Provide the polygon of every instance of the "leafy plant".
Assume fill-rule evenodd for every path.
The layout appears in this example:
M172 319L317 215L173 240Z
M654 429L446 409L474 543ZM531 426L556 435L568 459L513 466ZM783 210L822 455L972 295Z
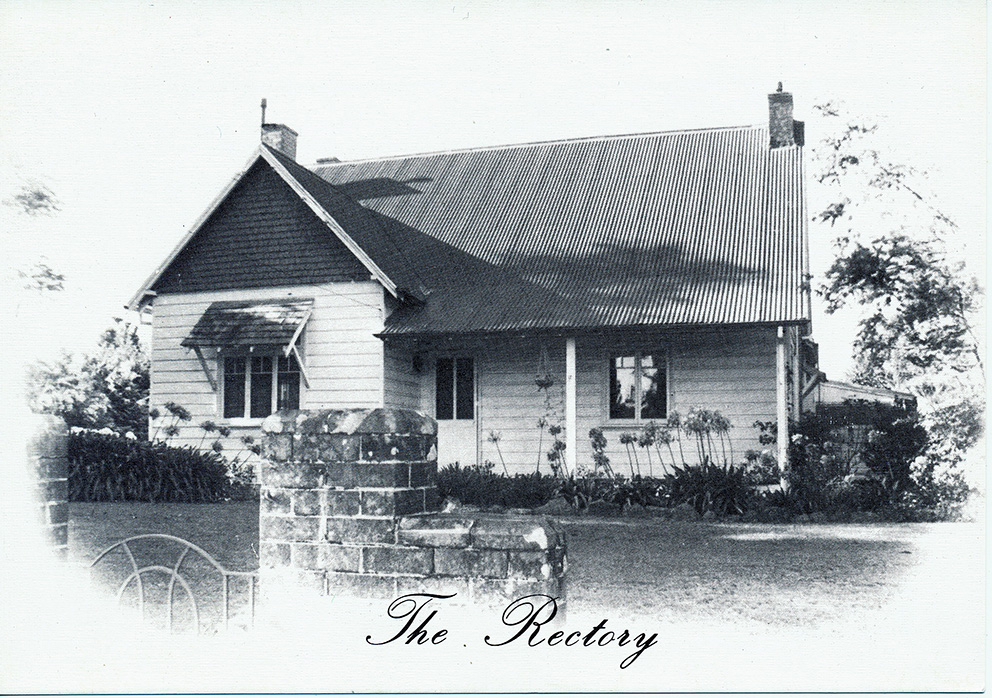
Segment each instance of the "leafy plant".
M554 497L558 488L558 481L556 477L534 473L509 475L494 473L494 464L487 462L483 465L463 466L456 463L439 469L437 482L439 493L442 498L453 498L465 504L484 507L497 506L516 508L529 508L542 505Z
M701 514L711 510L718 515L743 514L752 504L754 500L753 490L744 468L731 465L723 467L707 461L700 464L675 467L673 472L665 477L664 484L669 504L675 506L684 503L688 503Z
M610 465L610 460L605 451L607 444L607 440L601 428L592 428L589 433L593 455L594 471L596 475L602 474L611 477L614 475L613 471Z
M231 468L216 451L201 451L189 446L175 447L162 442L154 442L86 431L71 433L69 440L69 496L71 501L131 501L208 503L230 498L247 499L255 494L249 477Z
M488 437L488 441L494 444L497 450L497 452L504 470L504 474L509 475L507 467L500 448L500 442L502 439L502 435L500 432L490 431Z

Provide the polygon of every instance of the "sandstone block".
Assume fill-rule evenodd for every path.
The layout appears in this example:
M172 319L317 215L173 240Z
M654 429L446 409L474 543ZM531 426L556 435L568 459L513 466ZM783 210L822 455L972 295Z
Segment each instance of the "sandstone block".
M472 550L460 548L440 548L435 550L435 570L438 575L471 577L502 578L507 576L507 553L503 551L491 550Z
M424 507L423 490L405 489L396 489L394 490L366 490L361 492L361 512L366 515L377 516L399 516L422 512Z
M326 541L333 543L395 543L396 535L396 524L394 519L355 518L349 517L327 518Z
M320 531L320 517L280 516L261 516L260 521L260 539L267 540L293 542L315 542L319 539Z
M320 546L319 557L319 567L330 571L353 572L359 572L360 554L360 547L325 543Z
M427 548L409 548L388 546L386 547L366 547L362 549L362 563L363 571L367 573L390 574L407 574L428 575L433 572L434 550Z
M329 490L326 492L327 510L327 514L331 516L357 516L360 511L361 494L357 491L351 490Z
M465 518L439 515L429 516L411 517L400 520L398 530L398 540L401 544L431 547L468 547L471 541L470 533L474 520Z
M483 518L476 520L471 532L472 547L507 550L545 550L558 544L559 534L556 528L542 517L521 519Z
M317 516L321 514L321 494L319 490L300 490L292 493L292 510L293 514L301 516Z
M544 552L522 551L510 551L508 562L508 577L534 579L547 579L554 575L549 554Z

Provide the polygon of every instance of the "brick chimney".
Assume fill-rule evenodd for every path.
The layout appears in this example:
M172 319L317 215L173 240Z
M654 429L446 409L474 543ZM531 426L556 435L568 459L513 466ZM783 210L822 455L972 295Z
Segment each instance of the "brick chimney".
M298 133L284 124L275 124L263 123L261 127L261 141L274 149L279 151L295 161Z
M774 148L804 144L804 122L793 120L793 98L791 93L783 91L782 83L778 82L777 91L768 95L769 105L769 120L770 148Z

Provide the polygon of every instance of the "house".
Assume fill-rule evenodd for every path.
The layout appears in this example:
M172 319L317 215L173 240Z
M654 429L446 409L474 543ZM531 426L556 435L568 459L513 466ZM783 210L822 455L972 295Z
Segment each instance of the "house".
M194 425L206 419L231 427L230 450L239 436L257 433L262 418L280 408L393 406L419 409L438 419L439 463L505 462L510 472L546 471L551 437L538 421L561 425L568 470L593 464L589 430L602 427L613 463L625 471L627 458L618 436L695 407L721 411L733 425L729 436L737 456L758 445L755 420L785 420L800 413L805 387L817 371L800 357L811 333L802 123L793 120L793 97L779 87L769 98L768 121L760 125L574 139L341 162L331 157L306 167L295 161L297 133L284 125L262 123L262 144L128 305L153 316L151 405L177 402L192 412ZM196 445L202 433L190 426L178 438ZM788 433L782 429L778 453L784 453Z

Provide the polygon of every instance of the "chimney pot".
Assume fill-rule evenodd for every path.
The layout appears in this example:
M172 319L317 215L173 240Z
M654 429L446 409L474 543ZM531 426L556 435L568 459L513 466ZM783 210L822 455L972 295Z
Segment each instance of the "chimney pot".
M283 124L271 124L263 123L261 127L261 142L282 153L295 161L298 132Z

